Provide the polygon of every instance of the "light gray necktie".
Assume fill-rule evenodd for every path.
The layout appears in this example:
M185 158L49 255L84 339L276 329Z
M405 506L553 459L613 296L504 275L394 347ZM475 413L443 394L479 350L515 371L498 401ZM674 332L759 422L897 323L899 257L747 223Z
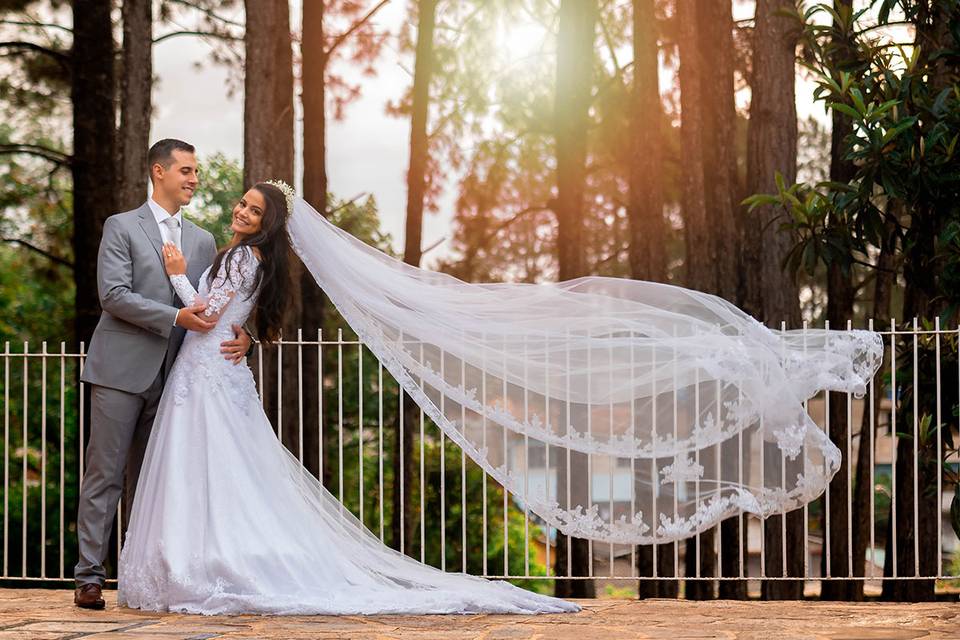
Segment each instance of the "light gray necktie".
M175 244L178 248L182 248L181 245L180 221L174 216L170 216L162 221L168 230L167 236L169 240Z

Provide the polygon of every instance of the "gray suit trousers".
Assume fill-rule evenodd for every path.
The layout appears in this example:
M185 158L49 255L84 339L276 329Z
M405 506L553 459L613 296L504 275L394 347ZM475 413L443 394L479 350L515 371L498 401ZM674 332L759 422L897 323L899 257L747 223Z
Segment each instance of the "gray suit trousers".
M144 455L163 389L165 367L161 367L156 380L142 393L131 393L91 384L91 434L86 453L86 463L79 502L78 522L79 561L74 570L75 579L78 585L89 583L104 584L107 575L103 565L109 552L110 533L116 514L120 497L123 492L124 523L128 520Z

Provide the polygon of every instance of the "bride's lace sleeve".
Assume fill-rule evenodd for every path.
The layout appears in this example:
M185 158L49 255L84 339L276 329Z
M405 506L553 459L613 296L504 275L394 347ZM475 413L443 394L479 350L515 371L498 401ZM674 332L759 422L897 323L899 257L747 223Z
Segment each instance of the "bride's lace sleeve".
M169 276L171 282L177 295L185 306L189 306L193 304L198 296L198 292L194 288L185 274L177 274Z
M222 261L218 271L210 286L206 309L203 314L208 317L219 317L229 303L237 293L251 291L255 280L257 267L257 261L250 247L244 245L231 256L227 254Z

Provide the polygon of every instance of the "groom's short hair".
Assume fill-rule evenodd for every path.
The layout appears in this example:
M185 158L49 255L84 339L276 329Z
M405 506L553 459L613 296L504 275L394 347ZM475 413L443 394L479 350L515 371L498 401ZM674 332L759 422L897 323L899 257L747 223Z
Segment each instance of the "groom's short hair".
M159 164L166 169L173 163L173 150L182 151L190 153L195 153L195 146L181 140L170 138L159 140L152 145L148 152L148 167L152 175L152 168L155 164Z

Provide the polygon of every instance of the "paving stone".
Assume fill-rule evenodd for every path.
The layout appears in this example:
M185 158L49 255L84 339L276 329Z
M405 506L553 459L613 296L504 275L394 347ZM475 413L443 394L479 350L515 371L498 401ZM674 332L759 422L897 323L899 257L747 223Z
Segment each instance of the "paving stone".
M693 602L664 599L638 601L609 599L580 601L584 609L578 614L531 616L463 615L433 616L198 616L137 611L116 607L116 591L106 591L107 611L91 611L74 608L70 590L0 589L0 640L20 638L69 640L94 638L105 640L158 640L271 638L323 640L346 638L350 640L465 640L479 638L490 640L614 640L639 638L673 640L854 640L960 639L960 609L955 602L916 603L750 602L732 601Z

